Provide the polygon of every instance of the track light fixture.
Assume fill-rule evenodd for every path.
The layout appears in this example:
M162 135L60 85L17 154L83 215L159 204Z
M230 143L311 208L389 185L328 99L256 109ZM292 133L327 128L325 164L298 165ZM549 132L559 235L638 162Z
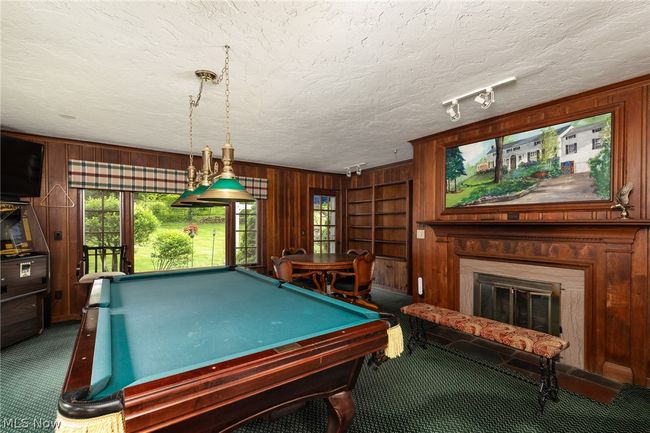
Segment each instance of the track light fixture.
M487 87L485 91L478 94L474 99L475 102L479 103L482 109L486 109L490 107L495 101L494 91L491 87Z
M364 163L360 163L352 164L352 165L348 167L344 167L345 173L349 179L352 175L352 169L355 168L355 172L358 176L362 174L362 168L360 168L368 163L362 162Z
M442 102L443 107L448 105L445 112L450 116L450 120L454 122L460 120L460 115L459 100L474 96L474 101L480 104L481 108L486 109L490 107L495 101L495 95L494 88L503 85L516 81L516 77L513 76L484 87L479 88L455 97L449 99Z
M455 100L452 100L450 105L446 110L447 114L450 116L450 120L454 122L460 120L461 116L460 110L460 106L457 100L453 99Z

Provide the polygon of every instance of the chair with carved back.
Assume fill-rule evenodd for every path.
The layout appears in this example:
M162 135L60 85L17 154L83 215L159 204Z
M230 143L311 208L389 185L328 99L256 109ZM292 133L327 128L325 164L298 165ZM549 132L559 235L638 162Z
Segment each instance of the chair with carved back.
M354 275L345 276L340 274L338 277L339 285L346 285L351 286L354 281ZM355 256L361 256L369 253L369 251L365 249L350 249L346 251L346 255Z
M346 253L347 255L360 256L364 255L369 253L369 251L365 249L348 249Z
M274 275L276 279L292 283L311 290L322 291L322 286L320 280L321 276L319 272L314 271L310 272L304 272L294 273L292 263L287 257L282 257L272 256L271 259L273 263Z
M341 271L332 271L328 273L332 276L330 289L334 294L346 296L346 297L371 299L370 293L372 284L375 260L375 256L371 253L367 253L356 257L353 262L353 272ZM346 277L354 277L351 281Z
M289 248L284 248L282 251L281 256L296 255L306 255L307 251L303 248L295 247L287 247Z

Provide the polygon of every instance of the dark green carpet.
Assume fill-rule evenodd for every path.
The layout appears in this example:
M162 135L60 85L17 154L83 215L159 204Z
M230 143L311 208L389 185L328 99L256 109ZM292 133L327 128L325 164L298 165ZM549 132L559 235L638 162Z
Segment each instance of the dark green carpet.
M55 421L57 403L69 362L79 324L75 323L58 324L46 329L41 336L31 338L3 350L0 354L0 432L39 432L52 431L53 427L46 428L46 423ZM18 427L26 424L25 428Z
M363 368L354 394L357 411L350 433L430 433L530 432L577 433L581 432L634 433L650 432L650 390L635 386L626 386L612 405L600 404L562 390L559 403L548 403L546 414L536 414L536 387L531 383L503 372L497 368L469 360L457 354L438 348L428 348L386 363L377 370ZM57 400L77 329L78 324L64 324L51 327L41 337L33 338L2 351L0 407L2 414L1 433L50 431L37 428L16 429L7 424L6 419L54 419ZM300 411L272 422L257 420L240 429L236 433L304 433L324 431L327 418L325 403L315 400ZM383 291L375 291L372 299L388 311L395 311L410 299Z

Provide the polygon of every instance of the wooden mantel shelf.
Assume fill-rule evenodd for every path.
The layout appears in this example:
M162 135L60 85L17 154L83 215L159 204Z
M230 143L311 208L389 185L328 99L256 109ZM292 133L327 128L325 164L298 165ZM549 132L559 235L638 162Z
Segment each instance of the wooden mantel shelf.
M639 231L650 226L650 220L632 219L623 220L618 219L614 220L475 220L441 220L419 221L418 224L430 226L436 234L438 242L455 237L482 239L518 239L523 242L530 240L548 242L555 240L566 242L579 240L592 243L619 244L631 245Z
M597 226L606 226L610 227L615 226L637 226L639 227L650 226L650 220L628 219L616 219L614 220L436 220L416 221L420 225L426 225L434 227L439 226L532 226L588 226L592 227Z

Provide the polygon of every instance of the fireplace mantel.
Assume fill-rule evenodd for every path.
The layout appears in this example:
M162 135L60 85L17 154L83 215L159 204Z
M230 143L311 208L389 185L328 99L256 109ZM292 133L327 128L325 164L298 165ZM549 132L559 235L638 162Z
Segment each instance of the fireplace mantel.
M440 220L420 221L416 223L432 227L439 241L444 241L444 238L451 237L495 238L506 239L534 239L548 241L579 241L591 243L595 242L609 244L632 244L638 231L644 227L650 227L650 220L628 220L545 220L531 221L509 220Z
M611 220L504 220L486 219L484 220L434 220L416 221L420 225L426 225L434 227L451 226L494 226L498 227L509 226L544 227L554 226L603 227L646 227L650 226L650 220L621 219Z
M586 369L620 381L646 384L646 371L643 351L637 349L643 347L646 336L645 320L648 291L648 251L647 234L650 220L542 220L532 221L510 220L435 220L417 222L431 228L434 234L433 246L436 259L434 279L429 281L422 300L451 309L458 309L460 305L460 286L459 276L460 260L464 258L584 270L585 364ZM632 321L632 316L645 319L637 323Z

